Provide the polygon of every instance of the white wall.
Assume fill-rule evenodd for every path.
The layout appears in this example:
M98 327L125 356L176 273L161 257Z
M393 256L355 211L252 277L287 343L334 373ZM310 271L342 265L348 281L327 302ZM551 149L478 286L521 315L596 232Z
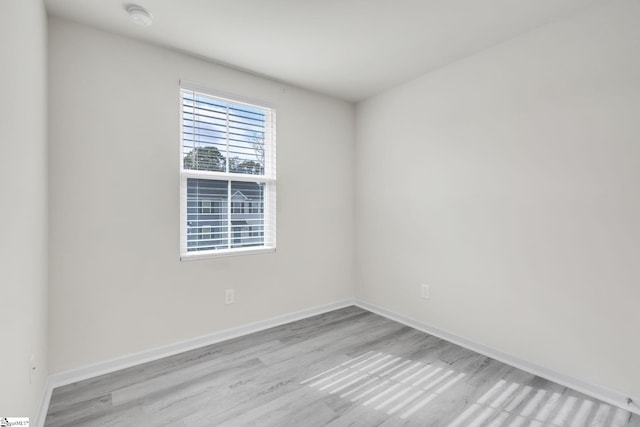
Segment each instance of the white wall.
M356 111L357 132L356 210L357 296L361 299L575 378L640 397L640 342L638 335L640 324L640 142L640 3L633 0L608 1L566 21L549 25L421 77L360 104ZM431 299L419 300L419 283L431 283Z
M34 417L47 373L47 252L46 124L46 18L43 3L39 1L10 0L0 2L0 180L2 187L0 202L0 298L2 318L0 322L0 416ZM36 370L30 383L30 358L32 354L36 357Z
M54 18L49 20L50 76L50 287L51 372L56 372L176 342L209 333L351 297L354 291L353 184L354 107L350 104L206 62L185 55ZM274 103L277 109L278 201L278 249L275 253L183 262L179 262L179 79L188 80L216 90ZM223 305L223 289L234 287L237 303L227 306Z

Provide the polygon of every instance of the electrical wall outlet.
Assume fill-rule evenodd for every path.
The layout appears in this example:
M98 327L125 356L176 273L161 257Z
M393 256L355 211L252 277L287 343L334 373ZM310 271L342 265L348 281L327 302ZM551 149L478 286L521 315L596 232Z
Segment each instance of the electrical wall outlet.
M34 354L31 354L29 361L29 383L31 384L35 375L36 371L36 359Z
M426 299L428 299L430 296L430 286L427 284L421 284L420 290L421 294L421 298Z
M224 294L225 298L224 300L227 305L235 302L235 293L234 289L226 289Z

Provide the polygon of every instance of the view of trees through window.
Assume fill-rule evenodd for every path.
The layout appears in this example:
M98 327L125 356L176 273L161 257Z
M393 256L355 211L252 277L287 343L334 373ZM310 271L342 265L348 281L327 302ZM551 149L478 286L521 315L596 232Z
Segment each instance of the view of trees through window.
M226 171L226 157L220 153L217 147L213 146L194 147L184 156L184 169L212 171ZM256 160L244 159L237 157L229 158L229 171L233 173L238 173L258 175L264 174L264 150L261 143L257 142L254 147L256 151Z
M216 171L257 175L263 175L265 162L265 112L261 109L244 105L237 105L196 93L188 92L183 94L183 147L184 169L195 170Z

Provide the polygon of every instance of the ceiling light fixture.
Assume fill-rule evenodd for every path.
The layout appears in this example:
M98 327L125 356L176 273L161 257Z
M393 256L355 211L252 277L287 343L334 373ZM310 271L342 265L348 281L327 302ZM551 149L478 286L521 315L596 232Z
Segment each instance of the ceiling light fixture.
M153 15L146 9L140 6L136 5L130 5L127 9L130 18L135 24L143 26L150 26L153 21Z

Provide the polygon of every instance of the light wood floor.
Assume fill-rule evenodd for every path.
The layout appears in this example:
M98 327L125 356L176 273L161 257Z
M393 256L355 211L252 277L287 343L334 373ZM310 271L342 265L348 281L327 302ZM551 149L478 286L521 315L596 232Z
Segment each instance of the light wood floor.
M355 307L336 311L55 389L52 396L45 426L300 426L451 426L640 426L640 418L625 411L447 342Z

